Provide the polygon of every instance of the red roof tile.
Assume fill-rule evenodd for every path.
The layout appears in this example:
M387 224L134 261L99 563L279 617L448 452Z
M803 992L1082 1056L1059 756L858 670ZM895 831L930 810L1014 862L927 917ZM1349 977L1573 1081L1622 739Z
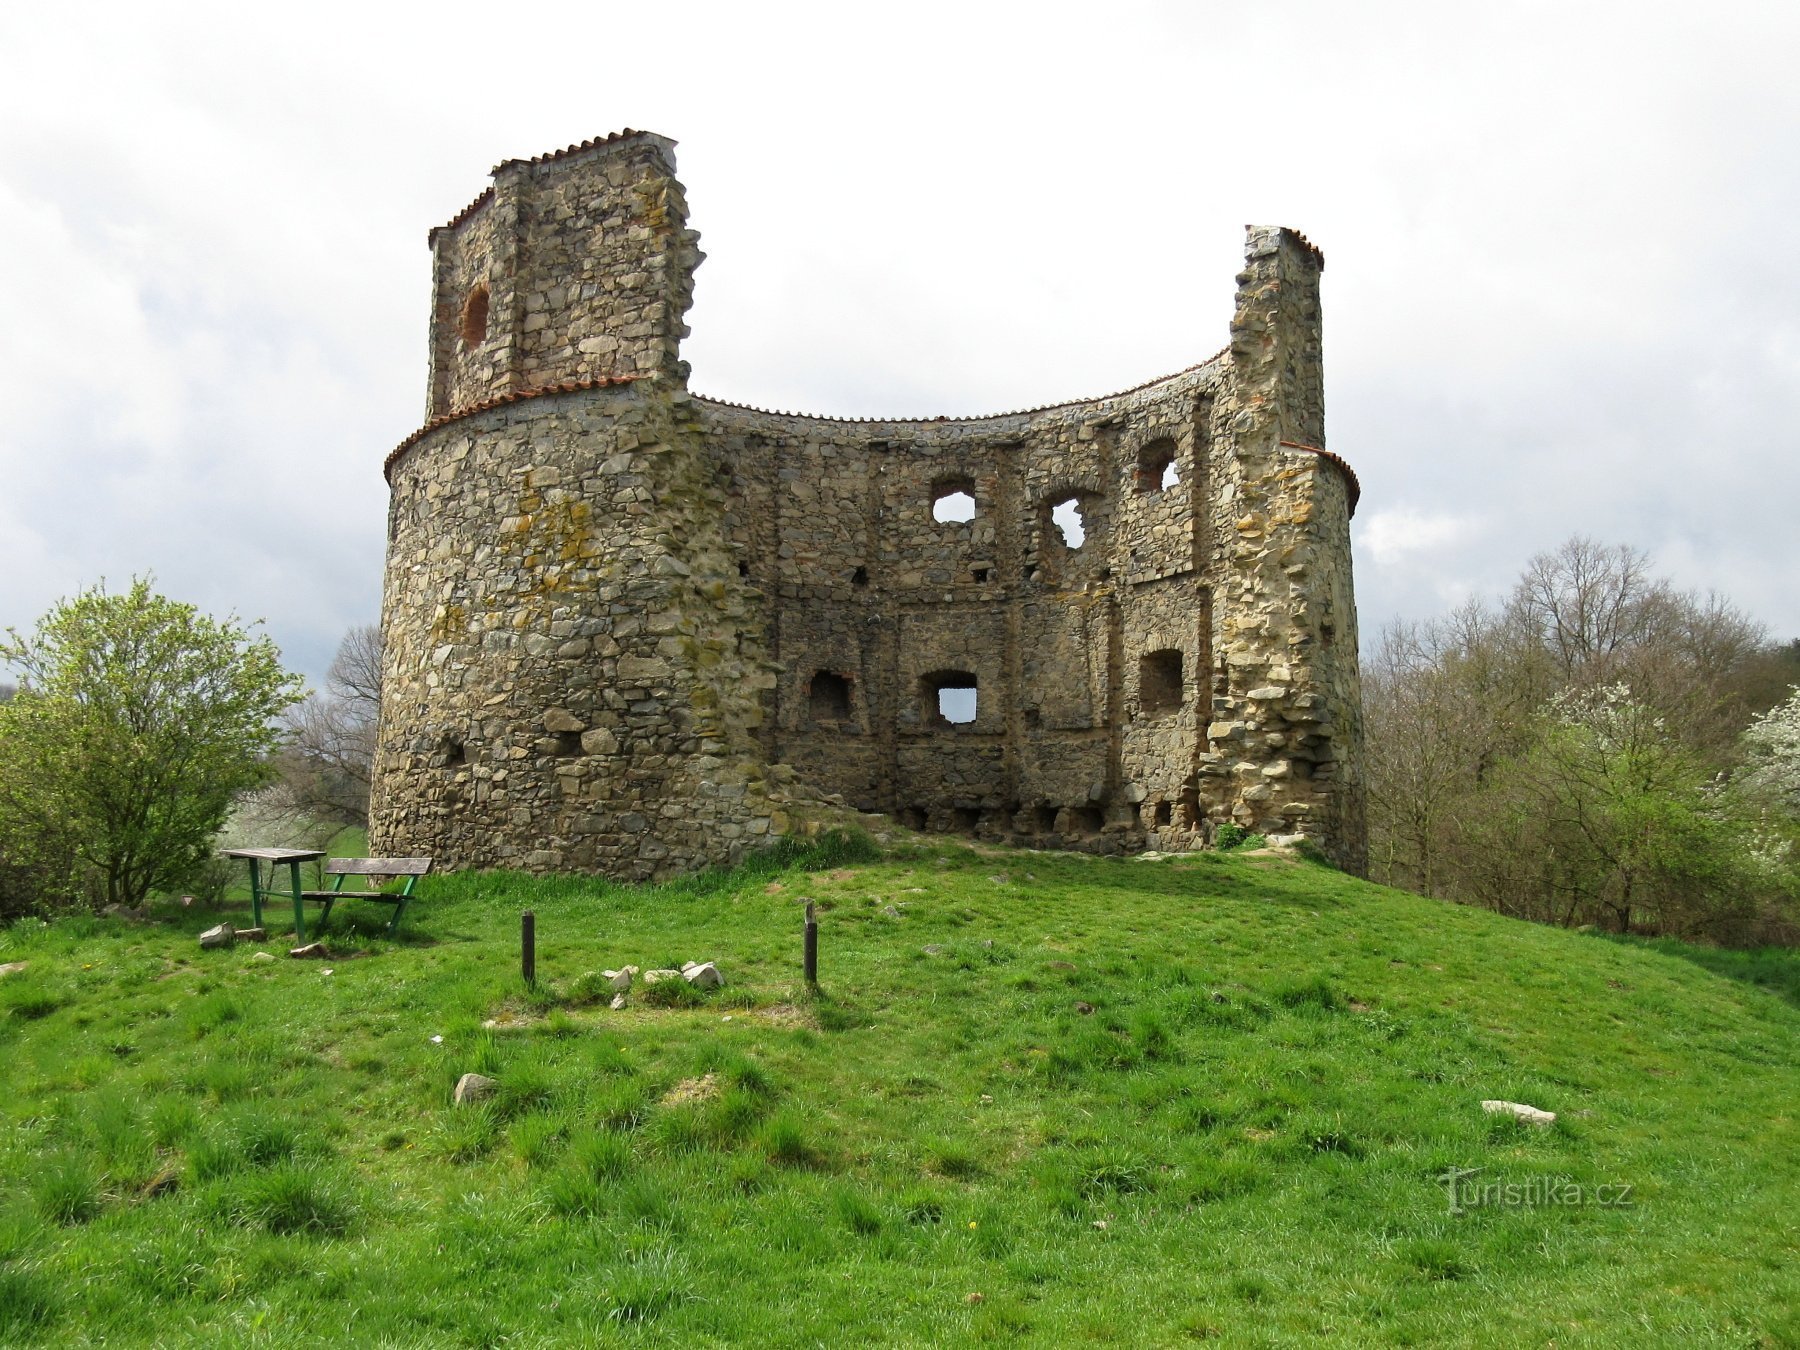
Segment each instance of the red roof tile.
M1287 448L1307 451L1335 465L1345 476L1347 484L1348 515L1353 517L1360 498L1360 483L1353 469L1342 457L1321 448L1283 439L1279 444Z
M433 418L402 440L386 458L383 465L384 476L388 475L400 456L430 432L466 417L507 405L547 395L629 385L644 376L630 374L566 381L508 392L469 406Z

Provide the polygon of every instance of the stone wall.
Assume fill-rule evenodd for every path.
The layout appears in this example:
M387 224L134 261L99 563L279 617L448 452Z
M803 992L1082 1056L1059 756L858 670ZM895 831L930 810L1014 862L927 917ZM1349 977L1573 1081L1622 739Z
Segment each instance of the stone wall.
M1348 533L1356 480L1324 447L1316 250L1289 230L1251 229L1229 348L1197 367L1115 396L988 418L866 422L775 414L689 396L678 349L697 253L666 140L632 133L496 170L494 190L432 238L436 263L431 420L389 459L393 497L384 617L389 649L371 840L378 851L434 854L447 864L590 869L641 878L728 860L785 827L803 786L923 828L1102 851L1202 846L1221 822L1310 837L1350 868L1363 866L1356 637ZM463 331L467 295L486 286L490 324L479 342ZM940 498L972 497L973 518L947 518Z

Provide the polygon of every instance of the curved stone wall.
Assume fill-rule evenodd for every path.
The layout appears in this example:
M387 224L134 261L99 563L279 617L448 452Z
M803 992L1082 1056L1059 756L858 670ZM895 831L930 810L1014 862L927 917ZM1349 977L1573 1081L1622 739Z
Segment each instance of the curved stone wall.
M433 420L389 459L393 493L384 619L389 645L372 830L377 851L430 853L449 864L591 869L637 879L732 859L787 826L784 799L793 781L924 828L1106 851L1200 846L1222 822L1313 838L1348 867L1361 868L1360 699L1348 528L1357 488L1346 466L1324 451L1317 303L1321 256L1291 231L1251 230L1230 347L1193 369L1110 397L985 418L855 422L766 412L689 396L674 340L700 254L682 216L668 141L631 134L496 171L496 195L432 237L439 256L434 369ZM475 293L537 320L528 349L469 343L456 297ZM632 351L623 370L597 374L583 356L605 314L625 315L610 351ZM501 219L514 221L511 252L470 242ZM587 280L559 289L555 272L505 259L559 259ZM559 208L507 208L507 183ZM969 499L966 519L937 504L956 493Z

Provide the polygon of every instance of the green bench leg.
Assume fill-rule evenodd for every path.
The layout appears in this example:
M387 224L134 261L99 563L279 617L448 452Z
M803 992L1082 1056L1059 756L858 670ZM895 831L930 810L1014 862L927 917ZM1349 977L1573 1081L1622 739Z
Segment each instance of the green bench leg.
M304 946L306 942L304 919L304 906L300 873L300 864L296 862L289 863L294 914L296 944Z
M253 926L262 928L262 892L259 863L255 858L246 859L249 868L252 896Z

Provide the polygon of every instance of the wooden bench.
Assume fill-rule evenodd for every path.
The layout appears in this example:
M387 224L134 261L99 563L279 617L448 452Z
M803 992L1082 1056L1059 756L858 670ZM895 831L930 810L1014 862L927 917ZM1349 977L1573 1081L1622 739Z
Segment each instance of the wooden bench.
M394 906L394 914L388 925L389 934L396 933L413 893L417 879L430 871L433 859L429 858L397 858L337 859L327 860L323 872L334 879L331 890L303 891L302 899L323 903L318 926L322 929L329 919L332 907L340 899L367 900ZM405 883L398 892L380 889L344 890L345 878L351 876L370 878L370 885L378 887L392 879L403 878Z

